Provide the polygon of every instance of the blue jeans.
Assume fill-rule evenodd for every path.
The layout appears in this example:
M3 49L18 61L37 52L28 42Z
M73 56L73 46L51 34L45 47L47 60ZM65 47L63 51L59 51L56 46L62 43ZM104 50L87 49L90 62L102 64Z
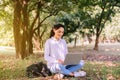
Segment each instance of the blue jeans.
M62 74L66 75L70 75L70 73L74 72L82 68L84 66L80 64L74 65L69 65L65 66L61 64L59 66Z

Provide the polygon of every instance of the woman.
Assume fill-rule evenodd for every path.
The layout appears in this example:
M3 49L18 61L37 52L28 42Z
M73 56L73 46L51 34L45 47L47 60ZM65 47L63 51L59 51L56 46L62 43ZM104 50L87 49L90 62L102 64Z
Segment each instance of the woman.
M68 52L66 42L64 39L62 39L64 32L64 26L61 24L57 24L55 25L54 26L51 31L50 38L46 41L45 46L45 48L44 53L45 51L44 57L47 62L48 67L52 73L59 73L59 78L63 78L64 75L75 76L75 77L84 76L86 75L86 72L82 71L81 72L77 72L82 66L83 68L84 62L82 59L79 64L75 65L63 65L63 63L65 59L66 55Z

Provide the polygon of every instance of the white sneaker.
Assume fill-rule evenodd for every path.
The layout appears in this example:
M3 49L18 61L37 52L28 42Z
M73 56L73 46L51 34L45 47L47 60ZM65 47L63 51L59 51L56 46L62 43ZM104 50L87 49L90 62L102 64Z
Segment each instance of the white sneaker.
M80 60L79 65L80 63L82 67L85 63L84 60Z
M86 76L86 72L84 71L80 71L78 72L74 72L74 76L77 77L82 77Z

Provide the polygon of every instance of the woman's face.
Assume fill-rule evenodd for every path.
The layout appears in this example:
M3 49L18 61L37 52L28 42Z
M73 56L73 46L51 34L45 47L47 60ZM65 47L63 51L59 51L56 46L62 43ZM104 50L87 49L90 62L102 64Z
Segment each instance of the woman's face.
M56 30L57 29L53 29L54 33L55 33L54 37L58 39L59 39L63 36L64 32L64 28L60 27L60 28Z

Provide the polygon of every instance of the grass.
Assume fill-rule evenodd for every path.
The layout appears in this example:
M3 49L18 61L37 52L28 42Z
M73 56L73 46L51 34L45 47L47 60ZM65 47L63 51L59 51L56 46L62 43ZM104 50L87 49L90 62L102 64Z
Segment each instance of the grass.
M26 67L32 64L33 63L35 63L43 60L43 58L36 58L36 55L32 55L27 58L23 60L13 58L15 57L10 55L8 56L7 57L7 58L1 60L0 63L0 80L13 80L13 79L17 80L24 77L25 78L27 78L25 73Z
M120 78L120 63L116 63L110 62L114 65L109 66L108 64L107 66L107 62L87 62L84 68L86 70L87 74L87 80L119 80Z
M14 56L8 56L8 58L6 58L7 60L2 59L0 62L0 80L29 80L26 76L25 71L27 66L40 61L44 61L42 56L40 59L39 55L32 55L27 58L23 60L12 58L10 58ZM83 70L87 72L87 75L86 80L119 80L120 78L120 63L116 62L95 62L97 61L92 62L90 61L86 61L86 63L83 69ZM69 80L79 80L76 78L69 78ZM36 79L31 79L34 80L38 80ZM38 79L40 79L39 77ZM110 64L112 65L109 65Z
M15 57L15 53L13 49L9 49L9 51L8 48L7 48L5 49L0 51L0 80L51 80L48 78L44 78L42 77L30 79L26 77L26 67L34 63L40 62L41 61L45 62L43 58L43 57L40 56L40 54L35 54L28 57L23 60L19 59L16 59ZM103 61L90 61L86 60L85 63L86 61L85 65L82 70L86 71L87 75L85 78L66 78L63 80L120 80L120 62ZM118 51L117 51L116 55L120 52ZM102 53L103 50L99 51ZM73 50L73 51L77 51L78 50ZM105 50L104 53L106 53ZM115 53L114 50L113 52ZM72 51L72 49L70 50ZM109 53L108 51L107 53ZM79 48L78 49L79 51Z

